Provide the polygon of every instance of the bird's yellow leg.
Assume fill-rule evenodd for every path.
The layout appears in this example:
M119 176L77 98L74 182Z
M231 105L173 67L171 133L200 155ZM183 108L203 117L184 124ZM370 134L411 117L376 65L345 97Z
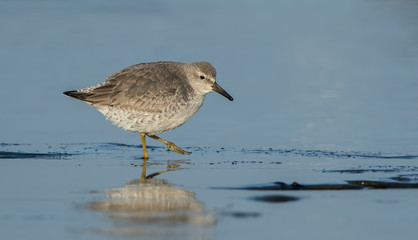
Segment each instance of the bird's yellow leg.
M145 138L146 134L144 133L140 133L142 143L143 153L143 159L149 159L148 153L147 152Z
M181 154L185 154L189 155L191 153L182 149L173 143L163 139L157 136L153 135L147 135L150 137L167 145L168 149L170 149L177 153Z

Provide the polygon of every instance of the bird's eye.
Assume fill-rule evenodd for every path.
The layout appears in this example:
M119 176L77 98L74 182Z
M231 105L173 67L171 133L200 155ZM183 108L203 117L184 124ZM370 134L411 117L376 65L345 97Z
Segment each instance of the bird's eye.
M205 79L205 76L201 75L200 78L201 79Z

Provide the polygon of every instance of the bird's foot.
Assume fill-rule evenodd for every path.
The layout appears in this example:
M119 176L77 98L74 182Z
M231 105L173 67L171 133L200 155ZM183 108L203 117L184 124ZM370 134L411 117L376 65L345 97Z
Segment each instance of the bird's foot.
M165 144L166 144L167 148L175 152L180 154L184 154L188 155L191 153L182 149L176 145L172 142L170 142L159 137L155 135L147 135L150 137Z
M168 141L167 140L166 146L167 144L168 149L170 149L175 152L180 154L184 154L188 155L191 153L189 152L188 152L182 149L173 143Z

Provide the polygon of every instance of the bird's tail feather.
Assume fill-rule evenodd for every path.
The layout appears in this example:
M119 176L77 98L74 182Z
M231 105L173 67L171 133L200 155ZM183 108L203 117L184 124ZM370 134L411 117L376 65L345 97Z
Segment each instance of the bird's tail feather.
M83 101L85 101L87 97L88 97L92 94L88 93L74 90L73 91L69 91L63 92L63 95L67 96Z

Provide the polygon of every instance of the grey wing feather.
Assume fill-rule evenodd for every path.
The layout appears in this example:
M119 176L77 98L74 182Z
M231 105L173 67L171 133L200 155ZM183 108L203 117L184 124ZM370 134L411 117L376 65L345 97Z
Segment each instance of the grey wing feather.
M150 113L161 112L167 106L167 102L174 99L176 94L187 93L188 84L185 78L183 71L179 71L181 67L171 65L174 63L166 64L163 61L158 63L134 65L124 69L110 76L105 83L98 86L90 90L84 100L94 106L113 106L128 109L134 109L146 113Z

